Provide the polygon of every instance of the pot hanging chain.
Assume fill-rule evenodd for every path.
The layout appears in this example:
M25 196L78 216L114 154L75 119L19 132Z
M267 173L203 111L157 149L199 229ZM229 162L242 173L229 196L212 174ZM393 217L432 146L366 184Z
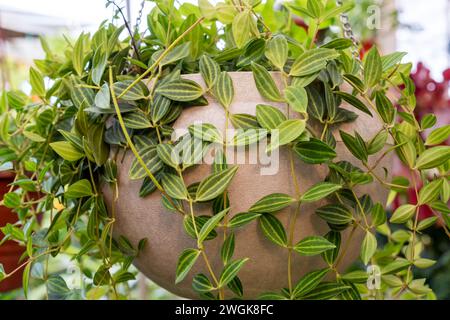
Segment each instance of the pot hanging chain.
M356 60L362 69L362 62L360 58L360 49L359 51L360 44L359 40L356 37L353 31L348 14L344 12L340 14L340 20L345 38L351 40L353 45L352 46L351 52L353 56ZM336 4L339 8L343 6L343 0L336 0Z

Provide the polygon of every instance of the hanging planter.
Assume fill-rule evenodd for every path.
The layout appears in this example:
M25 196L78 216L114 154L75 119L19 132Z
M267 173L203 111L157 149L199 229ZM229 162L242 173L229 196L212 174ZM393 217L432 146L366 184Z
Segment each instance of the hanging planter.
M200 273L207 274L208 270L202 265L194 267L190 276L180 284L175 284L176 267L179 255L184 249L195 246L195 240L187 235L178 214L169 211L161 202L161 195L156 192L145 198L139 197L142 182L130 180L129 173L135 156L129 151L124 158L122 154L117 158L124 159L118 163L118 199L114 201L113 190L106 185L103 189L109 212L115 212L115 234L124 236L133 243L138 243L140 239L147 238L149 244L139 255L135 262L139 269L159 285L180 296L193 298L197 296L191 285L193 275ZM228 218L232 220L237 214L249 211L256 200L274 193L295 194L295 187L291 177L289 152L280 149L280 155L270 159L274 163L264 163L262 159L258 159L258 150L241 151L241 158L245 163L238 163L238 170L227 190L227 194L232 204L233 213ZM274 290L286 285L286 279L277 275L285 274L287 267L287 252L282 248L278 248L265 236L257 222L253 222L245 227L239 228L230 228L229 232L234 234L236 246L234 257L249 259L239 277L245 290L245 298L256 298L261 292ZM235 97L228 110L231 114L245 114L256 116L258 105L271 105L286 113L287 109L286 104L269 102L260 95L251 72L234 72L229 74L233 84ZM176 130L186 131L188 127L202 119L216 128L225 136L226 115L223 106L212 96L207 94L208 105L186 109L172 126ZM304 237L327 233L328 226L315 212L320 207L325 205L327 201L303 205L295 224L293 243L297 243ZM317 183L324 181L328 173L326 167L307 164L296 158L295 168L302 193ZM349 132L357 131L362 133L364 139L369 139L380 131L383 125L364 113L358 111L358 120L343 125L339 129ZM292 265L295 283L305 273L326 267L326 263L319 257L305 259L296 254L293 258ZM348 253L338 267L342 272L358 257L360 244L365 236L359 229L348 249ZM212 267L219 268L222 263L219 252L224 238L219 234L216 238L205 243ZM187 171L184 176L187 186L200 181L212 171L211 165L203 164ZM387 191L380 184L375 183L357 189L359 195L370 194L374 202L382 202L386 201ZM338 139L336 147L336 161L348 161L356 166L357 162L345 147L344 143ZM293 203L276 213L276 216L287 228L291 211L296 209ZM195 213L200 216L210 216L210 207L204 204L195 205ZM201 74L183 76L205 87ZM390 168L392 158L388 156L383 160L377 174L383 175L381 167ZM282 87L281 75L276 73L273 76L278 87ZM344 240L350 235L350 229L342 234ZM233 154L234 148L229 148L229 155ZM345 105L347 109L354 110L350 105ZM230 124L229 130L234 130ZM235 152L237 158L240 152ZM335 129L334 134L339 137ZM253 164L248 163L253 159Z
M45 45L47 57L29 71L33 91L43 102L30 105L8 92L2 123L3 158L17 161L17 175L33 168L35 178L30 184L45 195L38 207L52 221L42 229L32 224L34 216L26 212L36 204L25 200L10 206L21 214L21 225L6 231L9 237L26 245L25 281L33 265L40 265L45 257L69 253L86 277L86 292L70 288L59 274L42 274L50 299L97 296L96 287L103 287L106 298L126 298L128 281L136 278L130 267L133 263L154 282L181 296L211 299L246 298L277 299L360 299L375 296L412 294L418 298L432 297L424 279L413 279L412 268L427 268L434 263L420 257L420 231L430 226L417 223L419 206L430 205L440 214L447 214L449 147L424 144L418 134L423 128L413 117L414 87L399 52L382 57L374 46L360 62L352 31L345 24L347 39L340 38L324 43L315 43L318 28L310 27L306 39L297 39L288 19L282 24L257 3L212 5L202 0L198 10L171 8L172 2L159 2L147 17L149 32L140 39L119 40L124 28L103 24L94 35L82 34L61 59ZM435 170L435 177L421 192L419 203L402 205L389 218L386 213L386 196L408 188L411 182L389 176L394 153L413 171ZM323 6L321 1L310 0L305 7L284 8L305 16L309 26L317 26L349 10L349 6ZM387 94L391 85L404 85L397 102L404 110L398 114ZM388 246L379 249L375 231L387 236ZM403 238L390 228L392 223L404 226ZM85 261L92 257L101 265L93 271ZM347 268L357 259L362 267L348 273ZM31 181L25 181L15 193L25 192ZM45 85L44 77L53 79L51 88ZM0 278L10 278L13 274L1 271Z

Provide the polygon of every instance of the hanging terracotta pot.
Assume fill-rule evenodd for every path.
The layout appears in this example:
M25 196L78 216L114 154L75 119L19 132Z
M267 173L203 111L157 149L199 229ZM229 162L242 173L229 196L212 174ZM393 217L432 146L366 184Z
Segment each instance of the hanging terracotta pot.
M181 215L169 211L162 206L160 195L157 191L145 198L139 198L140 181L130 181L128 174L134 155L128 151L122 162L118 163L119 199L114 203L111 189L108 185L103 187L109 212L114 208L116 222L114 230L116 236L125 235L135 246L142 238L147 238L148 242L144 250L135 261L135 265L147 276L159 285L180 296L190 298L198 298L191 286L193 276L200 272L208 274L203 262L198 262L184 281L175 286L175 273L178 257L185 248L196 248L196 242L185 233ZM254 221L241 230L237 229L235 233L236 239L235 259L247 257L250 259L239 273L244 289L244 298L256 298L259 294L287 286L287 251L275 245L264 237L257 221ZM257 200L271 193L295 194L289 167L290 163L287 151L280 150L276 173L272 175L261 175L262 164L236 164L240 167L228 190L231 206L231 215L247 211ZM251 72L230 72L235 90L235 98L229 111L233 113L245 113L255 115L257 104L270 104L285 112L287 106L266 101L259 95ZM213 97L206 95L210 105L185 109L174 125L174 129L184 129L196 122L210 123L223 132L225 127L225 111ZM327 202L302 205L295 227L294 243L307 236L314 235L323 235L330 230L325 222L316 216L315 209ZM308 165L295 158L295 168L302 193L316 183L323 181L328 172L325 166ZM347 107L359 115L358 119L352 123L345 124L339 129L352 133L355 129L366 139L370 139L382 128L382 124L377 120L359 112L351 107ZM321 257L303 257L294 254L293 268L294 282L306 273L326 266ZM219 232L219 237L205 243L205 248L214 270L221 270L220 249L223 239ZM339 265L340 270L346 269L358 256L363 234L358 230L352 239L345 257ZM201 164L186 171L184 177L187 184L198 182L211 173L211 165ZM384 203L387 193L380 185L373 183L368 186L357 189L359 195L369 194L374 201ZM360 165L349 152L340 140L339 135L334 132L337 143L337 160L346 160L356 165ZM287 208L276 214L282 223L287 226L292 208ZM211 215L209 206L198 205L194 208L197 215ZM390 168L391 160L389 155L382 160L378 174L382 175L382 167ZM183 76L204 86L201 76L197 74ZM281 80L278 74L274 74L278 84L281 88ZM344 232L342 236L343 243L347 241L348 233Z
M24 252L26 248L19 246L15 241L6 241L0 248L0 262L3 266L6 273L8 273L14 270L20 265L19 261L21 256ZM0 282L0 292L6 292L22 287L22 275L23 269L9 277L1 281ZM9 184L14 181L15 174L10 171L2 171L0 174L0 200L2 200L4 195L9 192ZM9 223L13 224L17 222L17 215L8 208L4 206L0 206L0 227L2 227ZM0 240L3 239L3 235L0 230Z

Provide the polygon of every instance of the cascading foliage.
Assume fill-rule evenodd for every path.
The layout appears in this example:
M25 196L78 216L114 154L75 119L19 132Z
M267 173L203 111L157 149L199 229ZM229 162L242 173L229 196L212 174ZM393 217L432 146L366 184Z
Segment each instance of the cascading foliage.
M430 113L419 124L413 114L415 106L414 85L409 76L410 64L401 64L404 53L381 55L374 47L361 62L351 54L352 41L330 32L324 41L316 39L318 32L336 21L339 15L351 9L351 5L337 6L331 0L298 0L284 3L275 12L274 1L231 0L212 5L206 0L199 0L198 6L186 3L178 6L171 0L159 0L147 17L147 32L126 35L125 25L103 22L94 34L82 34L73 42L68 40L63 54L55 53L43 39L42 43L46 56L29 70L33 99L18 90L2 91L0 105L0 163L13 163L16 177L2 204L18 213L19 222L1 228L6 240L14 240L27 247L23 259L25 293L30 280L46 284L48 299L111 297L126 298L130 280L135 279L135 271L129 271L132 262L145 245L145 238L135 247L124 237L113 238L114 212L107 212L100 185L107 182L118 197L117 168L121 150L132 152L135 158L129 173L129 179L142 181L141 198L158 191L167 210L178 212L187 234L196 239L196 246L180 252L175 281L182 282L194 264L205 264L209 273L195 275L192 286L203 299L241 298L245 290L239 278L239 271L246 266L247 258L234 258L235 237L233 232L249 223L257 223L268 240L288 253L290 265L292 255L310 256L322 255L327 267L307 274L294 284L290 267L286 273L286 287L276 292L260 292L263 299L291 299L434 298L424 279L414 279L414 269L431 267L435 262L422 257L421 231L437 223L450 235L449 186L450 146L440 146L450 135L449 125L435 129L436 117ZM283 148L306 164L326 166L329 172L327 178L302 194L297 187L295 194L269 194L258 200L244 213L234 213L226 191L239 167L227 164L224 153L217 152L211 174L192 185L186 185L182 173L200 160L187 156L173 159L174 150L199 148L200 154L212 144L247 146L276 133L278 137L269 144L267 151ZM190 106L207 106L206 93L213 95L226 111L226 120L239 131L231 141L224 141L224 134L209 124L189 127L190 145L184 145L184 138L172 142L173 122ZM229 112L236 87L227 71L251 71L260 94L267 100L288 105L288 114L271 105L256 105L256 116ZM336 141L332 131L344 123L358 120L353 108L383 122L383 129L366 142L358 132L340 132L340 138L359 165L336 160ZM327 198L328 204L316 210L316 214L329 225L328 234L312 236L293 244L293 223L305 204ZM386 203L373 203L370 194L356 195L355 188L377 182L390 190L390 199L412 186L418 194L418 204L402 204L389 218ZM48 267L49 258L65 254L78 263L86 279L83 289L71 290L62 277ZM341 231L361 229L366 233L360 251L361 268L342 274L336 270L352 238L341 239ZM378 176L375 172L381 160L394 152L409 169L409 177ZM221 250L223 269L212 269L203 244L224 234ZM380 265L381 288L372 290L366 288L368 274L362 265ZM293 208L289 226L283 226L276 213L289 206ZM199 202L211 204L211 216L196 216L194 205ZM430 206L435 216L419 222L418 213L420 206ZM201 73L206 87L180 76L190 73ZM309 26L306 31L294 23L293 16L301 16ZM282 78L283 88L276 86L272 71ZM0 266L0 280L12 276ZM384 242L377 244L376 231L383 236ZM433 132L424 140L423 131L431 128ZM296 171L292 170L292 179L296 182ZM352 107L342 108L344 101Z

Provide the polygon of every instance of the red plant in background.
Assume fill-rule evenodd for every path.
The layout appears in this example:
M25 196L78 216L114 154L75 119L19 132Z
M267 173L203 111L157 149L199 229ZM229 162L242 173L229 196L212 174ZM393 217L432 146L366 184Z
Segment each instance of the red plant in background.
M419 122L426 114L433 113L437 116L437 126L441 126L450 123L450 99L449 95L450 83L450 68L445 70L443 73L443 82L438 82L432 78L430 70L422 63L418 63L416 71L410 75L416 87L416 96L417 104L414 112ZM427 206L421 206L419 212L419 221L432 216L434 216L432 210ZM417 203L417 196L414 188L409 188L405 195L408 203L415 204ZM410 171L397 160L397 163L394 170L396 175L401 175L408 176ZM394 209L401 205L402 203L400 196L398 196L393 203ZM448 141L444 144L448 145ZM418 186L419 190L422 186ZM428 130L425 135L429 132Z

